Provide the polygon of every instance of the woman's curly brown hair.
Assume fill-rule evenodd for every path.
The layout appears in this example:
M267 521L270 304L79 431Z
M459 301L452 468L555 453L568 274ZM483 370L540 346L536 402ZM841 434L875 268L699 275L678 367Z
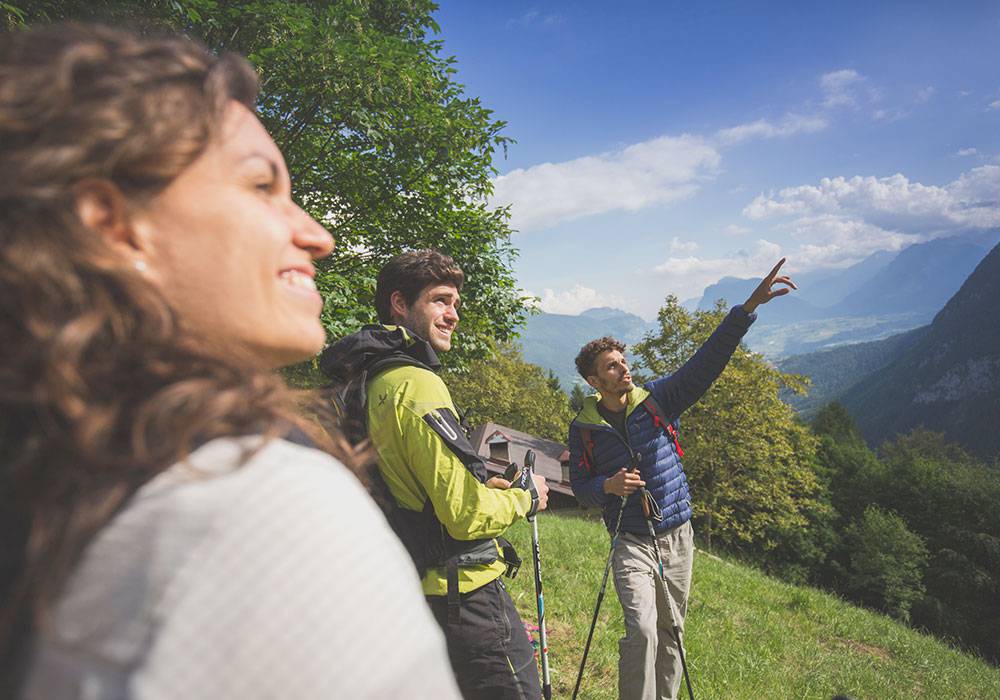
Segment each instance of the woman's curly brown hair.
M140 486L212 437L250 434L283 435L296 426L307 431L318 445L349 463L352 457L340 441L313 429L300 415L301 402L275 374L203 354L177 342L177 320L159 292L77 218L73 186L90 177L111 181L134 204L157 194L201 154L212 137L224 106L234 99L253 109L258 76L241 57L217 56L182 38L142 38L112 29L67 24L0 35L0 403L0 676L6 676L47 606L59 592L86 544Z

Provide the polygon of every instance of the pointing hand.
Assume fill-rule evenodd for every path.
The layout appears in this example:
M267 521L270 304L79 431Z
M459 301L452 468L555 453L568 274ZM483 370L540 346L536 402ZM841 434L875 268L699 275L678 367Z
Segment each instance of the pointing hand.
M759 305L768 303L773 298L787 294L793 289L798 288L788 276L778 276L779 271L786 259L782 258L761 282L742 306L747 313L753 312ZM775 284L782 284L788 286L773 289Z

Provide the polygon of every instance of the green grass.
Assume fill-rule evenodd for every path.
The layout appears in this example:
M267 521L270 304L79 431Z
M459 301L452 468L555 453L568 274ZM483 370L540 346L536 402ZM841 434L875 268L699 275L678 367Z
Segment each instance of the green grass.
M823 592L780 582L748 567L731 563L700 551L696 555L686 629L687 659L696 695L700 699L828 699L840 692L858 700L972 698L1000 698L1000 670L882 615L861 609ZM544 514L539 519L543 578L554 698L571 697L609 547L609 539L601 521L578 514ZM622 612L610 580L588 660L580 697L594 700L617 698L617 647L623 628ZM522 522L507 533L524 560L521 573L507 585L525 621L535 621L535 602L531 564L530 526Z

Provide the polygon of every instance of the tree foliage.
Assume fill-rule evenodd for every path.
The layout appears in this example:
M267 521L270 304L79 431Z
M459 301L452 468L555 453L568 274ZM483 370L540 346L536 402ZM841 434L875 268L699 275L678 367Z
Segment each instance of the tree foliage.
M584 400L588 393L578 384L574 384L569 397L571 409L575 412L577 412L581 410L583 406Z
M573 417L566 395L561 389L554 387L543 369L524 360L519 349L510 343L496 346L493 356L471 361L466 368L445 371L444 377L456 404L460 410L469 412L470 421L474 426L491 421L540 437L565 443L569 423Z
M736 549L769 549L776 546L783 532L808 525L810 511L822 510L815 466L816 439L806 427L797 422L791 409L778 398L780 388L802 388L804 379L777 371L759 355L740 346L724 372L704 396L681 417L681 441L686 453L685 467L692 490L692 506L697 529L710 545L714 542ZM713 310L688 312L670 295L658 315L658 329L632 348L643 370L658 377L676 371L704 343L726 314L721 304Z
M490 210L485 201L492 190L493 156L508 145L503 123L457 82L455 59L442 55L431 0L116 0L16 0L2 5L7 25L66 19L99 20L136 27L142 31L177 30L197 38L217 52L232 51L248 57L262 75L259 114L286 158L299 202L334 233L338 243L333 255L319 264L318 284L326 302L322 318L331 337L339 337L374 319L372 304L375 275L382 264L401 250L428 247L453 255L466 272L462 323L447 361L457 365L487 352L489 339L510 340L525 314L511 269L516 252L510 242L507 210Z
M928 552L921 538L909 530L905 521L895 513L887 512L875 506L868 506L859 520L848 528L845 539L850 555L851 575L849 588L862 602L885 611L901 620L909 621L911 607L924 593L923 574L927 564Z
M924 430L913 431L883 445L879 457L867 447L844 407L832 403L820 412L812 424L820 438L819 459L829 477L830 499L838 513L834 522L838 531L856 533L872 525L865 520L868 507L878 507L882 513L890 512L902 520L910 533L921 538L927 549L926 567L920 584L923 594L909 599L879 598L870 571L861 566L862 585L858 582L860 560L855 555L850 537L829 548L826 564L814 573L815 582L843 593L865 603L901 614L900 602L905 602L912 623L973 648L994 661L1000 658L1000 646L995 631L1000 622L1000 475L995 466L984 465L955 445L946 442L942 434ZM892 559L869 552L869 556L891 563Z

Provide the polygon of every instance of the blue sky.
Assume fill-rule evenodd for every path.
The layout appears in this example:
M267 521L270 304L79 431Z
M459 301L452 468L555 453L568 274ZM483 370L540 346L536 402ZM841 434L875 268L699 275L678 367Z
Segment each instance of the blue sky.
M457 57L458 80L509 124L505 133L517 140L506 158L498 157L495 203L512 205L519 282L551 312L574 313L593 306L612 305L652 318L668 292L687 300L724 275L761 276L783 254L792 272L846 266L872 253L966 230L1000 226L1000 2L731 3L609 2L494 3L444 0L436 14L446 54Z

